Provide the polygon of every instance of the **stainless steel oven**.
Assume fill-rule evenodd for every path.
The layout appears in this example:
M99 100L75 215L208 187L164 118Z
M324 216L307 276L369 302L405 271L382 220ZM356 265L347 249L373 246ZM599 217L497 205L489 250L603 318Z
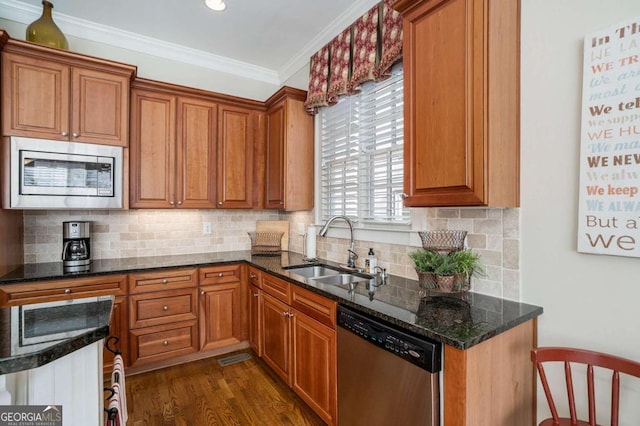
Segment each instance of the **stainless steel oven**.
M25 209L50 208L81 208L85 209L98 208L107 209L122 208L123 162L123 147L56 141L19 137L12 137L10 150L10 208Z

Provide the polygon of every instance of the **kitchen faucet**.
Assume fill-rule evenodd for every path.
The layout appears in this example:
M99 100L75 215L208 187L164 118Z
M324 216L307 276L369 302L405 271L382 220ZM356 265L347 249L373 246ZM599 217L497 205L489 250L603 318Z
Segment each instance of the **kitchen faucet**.
M353 225L351 221L348 217L341 215L336 215L329 218L325 224L319 232L320 237L325 237L329 227L334 220L339 219L346 221L349 226L350 232L350 246L348 250L348 261L346 266L351 269L357 269L355 263L356 259L358 259L358 256L355 251L354 240L354 234Z

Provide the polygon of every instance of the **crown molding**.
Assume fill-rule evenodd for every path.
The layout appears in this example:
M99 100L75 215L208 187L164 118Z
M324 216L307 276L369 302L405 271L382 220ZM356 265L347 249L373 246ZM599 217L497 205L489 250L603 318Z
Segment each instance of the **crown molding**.
M308 43L278 71L169 42L164 41L55 12L56 22L66 35L141 53L176 61L275 85L281 84L308 64L312 55L345 28L349 26L359 17L380 0L357 0L338 17ZM27 25L37 19L41 14L41 8L15 0L0 0L0 17Z
M216 71L228 73L278 86L281 82L277 71L180 45L137 34L112 27L73 17L64 14L56 13L55 18L58 25L66 35L72 36L124 49L198 66ZM41 8L13 0L0 0L0 16L6 19L28 25L41 15Z

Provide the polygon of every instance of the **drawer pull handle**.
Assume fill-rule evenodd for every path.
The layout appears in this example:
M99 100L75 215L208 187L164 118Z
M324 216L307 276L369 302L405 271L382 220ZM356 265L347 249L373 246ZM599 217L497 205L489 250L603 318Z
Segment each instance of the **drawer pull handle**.
M221 271L219 274L218 272L218 277L223 277L224 275L223 271L222 273Z
M169 344L168 340L164 340L163 343L164 346L168 346Z
M168 311L169 307L166 305L164 305L163 308L164 311Z
M162 282L162 284L167 284L168 282L168 280L167 279L163 279Z
M64 290L65 295L66 294L70 294L71 293L71 289L68 288Z

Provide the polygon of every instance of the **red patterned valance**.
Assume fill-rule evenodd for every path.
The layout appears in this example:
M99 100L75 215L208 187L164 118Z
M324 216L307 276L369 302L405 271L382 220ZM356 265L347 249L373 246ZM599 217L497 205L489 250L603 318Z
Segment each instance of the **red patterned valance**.
M391 76L391 66L402 57L403 35L403 26L401 14L390 6L396 0L384 0L382 4L381 44L381 51L380 60L376 70L376 80L380 80Z
M362 83L374 79L378 56L378 30L379 6L376 5L356 21L353 25L353 59L352 66L353 71L348 90L352 93L359 91Z
M396 0L383 0L354 22L351 27L344 30L327 45L311 57L309 87L305 106L310 114L316 114L319 107L331 105L337 102L340 95L358 92L364 82L373 80L377 81L388 77L393 64L402 57L402 17L390 5Z
M348 93L348 89L351 66L351 29L347 28L330 43L330 61L329 86L327 96L328 103L333 104L337 103L339 96Z
M328 105L327 96L329 69L329 45L326 45L312 56L310 66L310 75L309 88L307 94L307 98L304 104L307 111L311 114L316 114L319 107Z

